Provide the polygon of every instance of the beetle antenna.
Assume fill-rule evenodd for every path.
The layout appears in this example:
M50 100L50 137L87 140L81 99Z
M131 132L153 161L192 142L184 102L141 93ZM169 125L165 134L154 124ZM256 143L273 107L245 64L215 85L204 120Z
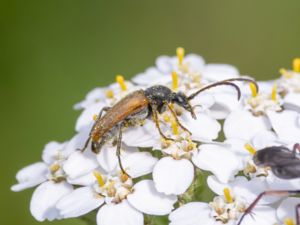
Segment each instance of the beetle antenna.
M217 82L206 86L194 93L189 96L188 95L188 100L192 100L195 97L200 93L208 89L219 86L224 85L228 85L234 87L236 89L238 96L238 100L239 100L241 96L241 92L239 87L236 84L225 81L219 81L221 82Z
M241 92L239 87L235 84L230 82L237 81L243 81L253 83L255 86L258 93L259 89L259 88L257 84L254 80L247 78L230 78L232 79L228 79L213 83L209 85L204 87L196 92L190 95L188 98L190 100L197 96L200 93L208 89L219 86L224 85L229 85L233 87L237 90L238 96L238 100L239 100L241 96Z

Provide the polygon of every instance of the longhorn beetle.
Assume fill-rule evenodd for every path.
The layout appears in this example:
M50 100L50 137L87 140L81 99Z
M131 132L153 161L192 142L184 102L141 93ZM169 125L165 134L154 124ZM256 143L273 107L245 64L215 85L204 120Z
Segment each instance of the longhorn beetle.
M222 85L226 85L231 86L236 89L238 98L239 101L241 94L241 92L238 86L231 82L236 81L244 81L253 83L256 87L258 91L257 83L251 79L245 78L233 78L210 84L197 91L189 96L187 96L181 92L174 92L167 87L160 85L152 86L144 90L137 90L126 96L118 102L113 107L104 107L100 112L93 126L82 150L83 152L86 148L91 140L91 148L94 153L99 153L101 148L106 142L109 139L118 131L117 144L117 152L116 150L120 168L125 175L126 173L121 163L120 154L122 135L122 128L126 123L139 119L144 119L148 118L152 115L160 136L166 140L170 140L174 141L173 139L164 135L160 127L158 116L160 114L168 109L170 111L176 122L184 131L191 133L188 129L183 126L178 119L176 114L170 105L172 103L179 105L190 113L195 120L196 116L190 102L195 97L202 92L208 89ZM106 112L104 116L102 116L103 112Z
M294 145L294 146L292 151L287 148L283 146L274 146L265 148L257 151L255 154L253 159L255 164L260 167L270 167L275 176L282 179L291 179L300 178L300 158L296 151L300 152L300 144L298 143ZM251 212L256 205L263 196L288 196L300 194L300 190L269 190L261 193L249 206L245 211L237 225L241 225L244 218L247 214L251 214ZM296 211L296 224L300 225L300 204L298 204L295 209Z

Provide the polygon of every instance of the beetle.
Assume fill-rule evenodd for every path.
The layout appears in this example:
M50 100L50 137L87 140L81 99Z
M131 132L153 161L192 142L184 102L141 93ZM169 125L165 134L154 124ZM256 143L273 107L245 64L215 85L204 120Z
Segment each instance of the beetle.
M95 153L99 153L101 148L106 142L106 141L114 136L118 132L116 143L117 147L117 151L116 151L121 171L125 174L126 173L121 163L120 154L122 135L122 128L132 121L139 119L139 120L148 118L152 116L161 137L166 140L170 140L174 141L172 138L165 136L160 127L158 115L169 109L177 124L185 131L191 133L188 129L183 126L178 119L175 112L170 105L172 103L176 104L191 113L192 117L196 120L196 116L190 102L195 97L202 92L208 89L222 85L226 85L231 86L236 89L238 98L239 101L241 94L241 92L238 86L231 82L236 81L244 81L253 83L258 91L258 86L254 80L246 78L232 78L210 84L202 88L189 96L187 96L181 92L174 92L166 86L158 85L152 86L144 90L138 90L131 93L126 96L111 107L104 107L100 112L92 128L83 148L80 150L84 151L91 140L91 150ZM103 115L102 117L103 112L107 112Z
M300 157L298 153L300 152L300 144L296 143L292 150L284 146L275 146L267 147L263 149L259 150L254 154L253 159L255 164L260 167L270 167L275 176L282 179L287 179L287 180L291 179L300 178ZM246 215L251 213L253 209L257 204L263 196L288 196L300 194L300 190L269 190L261 193L249 206L245 211L237 225L241 225L242 222ZM297 225L300 225L300 204L298 204L295 209L296 211L296 221Z

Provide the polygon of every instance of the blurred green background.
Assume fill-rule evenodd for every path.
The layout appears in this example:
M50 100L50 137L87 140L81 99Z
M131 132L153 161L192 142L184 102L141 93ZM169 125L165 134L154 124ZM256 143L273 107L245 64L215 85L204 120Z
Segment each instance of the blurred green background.
M264 0L184 1L180 0L166 1L146 1L46 0L6 1L0 0L0 56L1 142L1 193L1 204L0 208L1 224L17 225L38 224L30 215L29 204L32 190L16 193L10 192L10 187L15 181L15 173L24 166L39 160L44 144L51 140L63 141L70 138L74 133L74 124L79 113L72 110L73 104L81 100L89 90L96 86L106 85L114 81L115 74L122 73L128 78L154 64L155 57L164 54L174 54L176 46L184 46L186 51L200 54L209 62L222 62L236 65L243 74L250 74L259 79L273 78L278 76L278 69L282 67L290 67L292 58L300 55L300 0ZM63 220L45 224L59 225L78 224L75 220Z

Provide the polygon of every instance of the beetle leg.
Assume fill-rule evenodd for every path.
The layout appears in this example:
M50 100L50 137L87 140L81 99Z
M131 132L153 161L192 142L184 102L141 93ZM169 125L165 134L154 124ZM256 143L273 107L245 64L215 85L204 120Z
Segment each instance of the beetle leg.
M300 209L300 205L299 203L296 207L296 225L300 225L300 212L299 214Z
M125 123L121 123L119 126L118 136L117 143L117 149L116 153L118 160L119 165L121 170L123 174L128 175L126 176L130 177L126 172L122 164L121 158L121 154L122 138L122 128L124 124Z
M97 121L98 120L102 117L103 112L105 112L111 109L111 107L103 107L99 113L97 117ZM84 152L88 146L89 143L91 139L90 135L89 137L86 141L84 147L81 149L77 149L80 150L82 152ZM91 130L93 130L94 126L93 126Z
M257 204L263 196L283 196L281 197L289 196L293 195L300 194L300 190L269 190L271 191L267 191L263 192L257 196L257 197L248 207L245 211L244 213L237 224L237 225L241 225L243 220L246 215L251 214L252 211ZM296 209L297 225L300 225L299 222L298 206L297 204Z
M158 119L158 115L157 111L156 106L151 106L152 108L154 121L159 132L162 138L166 140L175 141L173 138L166 137L163 133L160 127L159 121Z
M177 124L185 131L191 135L192 133L185 127L181 124L176 114L172 108L168 103L167 106L174 118Z

